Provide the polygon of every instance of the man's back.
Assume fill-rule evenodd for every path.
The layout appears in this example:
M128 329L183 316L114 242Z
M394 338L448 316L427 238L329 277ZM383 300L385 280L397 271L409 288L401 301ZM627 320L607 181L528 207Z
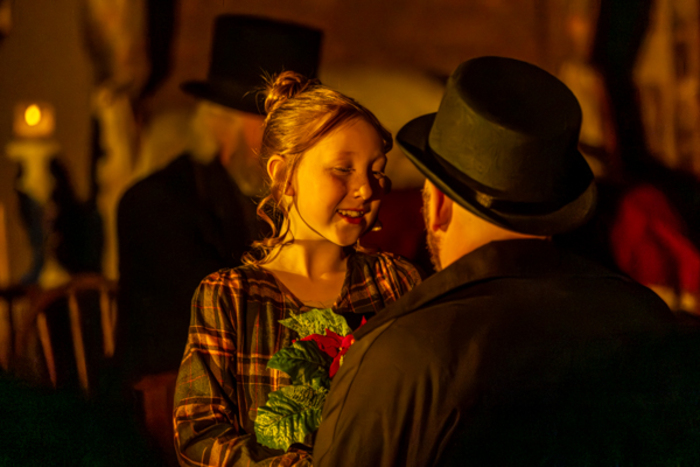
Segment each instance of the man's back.
M673 318L664 304L651 291L587 261L558 250L544 240L494 242L466 256L433 277L363 328L353 349L346 356L347 369L338 373L323 414L333 429L321 433L317 442L317 465L446 465L609 464L650 463L648 457L637 459L638 453L670 452L669 440L678 438L667 428L683 421L680 411L680 382L686 377L673 336ZM342 401L331 397L339 393L346 394ZM332 440L325 434L335 431Z

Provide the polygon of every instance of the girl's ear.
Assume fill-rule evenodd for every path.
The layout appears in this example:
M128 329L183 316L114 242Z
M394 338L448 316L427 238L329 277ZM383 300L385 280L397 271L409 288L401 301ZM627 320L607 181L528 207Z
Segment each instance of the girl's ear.
M287 162L285 158L279 155L273 155L268 159L267 166L267 172L273 182L281 184L284 184L287 177ZM291 180L287 180L287 185L282 192L286 195L293 195L294 191Z

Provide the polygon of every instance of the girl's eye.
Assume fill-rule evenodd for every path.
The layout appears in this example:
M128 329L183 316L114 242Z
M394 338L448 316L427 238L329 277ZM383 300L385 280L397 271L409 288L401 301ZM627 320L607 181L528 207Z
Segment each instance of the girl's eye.
M382 179L386 177L386 175L384 172L378 171L372 171L373 174L376 179Z
M352 168L350 168L336 167L335 170L344 174L348 174L352 172Z

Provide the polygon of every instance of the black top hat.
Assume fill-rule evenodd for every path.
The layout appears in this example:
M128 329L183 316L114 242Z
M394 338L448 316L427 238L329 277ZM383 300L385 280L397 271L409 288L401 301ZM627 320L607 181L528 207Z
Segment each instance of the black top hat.
M321 45L323 33L319 30L295 24L281 22L259 17L236 15L220 15L215 20L209 72L206 81L189 81L182 84L181 88L187 93L228 107L247 112L260 114L264 113L263 102L259 93L264 85L263 75L273 75L288 70L297 72L309 77L316 77L319 63Z
M449 78L438 112L422 116L407 123L397 134L398 144L422 173L447 195L468 210L492 223L517 232L536 235L550 235L571 230L589 219L595 207L596 190L592 172L577 147L581 121L581 109L574 95L563 83L547 72L529 63L502 57L480 57L462 63Z

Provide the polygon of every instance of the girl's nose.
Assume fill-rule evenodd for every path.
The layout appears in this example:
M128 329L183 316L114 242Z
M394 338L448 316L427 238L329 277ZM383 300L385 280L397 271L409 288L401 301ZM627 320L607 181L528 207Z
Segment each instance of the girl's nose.
M366 182L362 184L358 190L358 194L362 199L367 200L371 198L372 194L372 190L369 183L367 182Z

